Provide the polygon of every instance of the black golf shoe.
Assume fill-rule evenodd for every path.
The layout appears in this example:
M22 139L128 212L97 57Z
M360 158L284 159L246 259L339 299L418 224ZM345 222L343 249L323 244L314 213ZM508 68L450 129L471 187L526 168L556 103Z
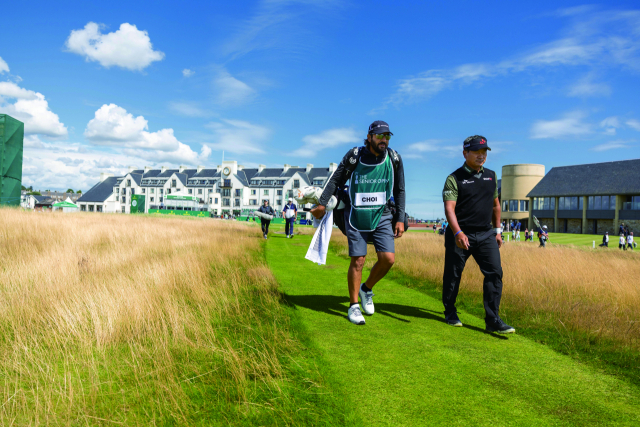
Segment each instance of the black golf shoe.
M513 327L506 324L499 317L492 321L486 321L486 331L492 333L507 334L511 333L515 333L515 329Z
M446 323L451 326L458 327L462 327L463 325L459 318L456 311L454 313L447 315L445 315L445 323Z

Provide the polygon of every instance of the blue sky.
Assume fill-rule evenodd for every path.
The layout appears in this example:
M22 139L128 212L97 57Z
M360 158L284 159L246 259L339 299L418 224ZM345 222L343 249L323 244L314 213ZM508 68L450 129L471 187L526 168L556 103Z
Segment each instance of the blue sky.
M547 167L638 158L640 134L640 8L636 2L596 4L545 2L454 2L363 2L274 0L270 1L178 4L174 2L111 2L106 5L63 2L16 2L10 7L13 18L3 23L0 47L0 111L25 121L24 184L41 189L90 189L103 171L121 175L128 166L218 165L223 155L248 167L311 164L318 166L339 161L349 148L360 144L372 120L386 120L395 134L390 144L404 157L409 212L423 218L442 215L441 191L447 175L462 164L461 144L465 137L475 134L486 136L492 149L486 166L500 173L503 164L540 163Z

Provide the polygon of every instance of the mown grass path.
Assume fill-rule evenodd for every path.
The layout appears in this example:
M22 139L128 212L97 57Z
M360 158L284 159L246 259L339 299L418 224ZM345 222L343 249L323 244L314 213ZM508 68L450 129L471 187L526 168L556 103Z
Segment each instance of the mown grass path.
M296 235L294 239L286 239L283 234L272 234L266 244L267 261L300 322L321 354L327 383L341 391L340 396L347 396L354 417L371 426L529 426L640 425L640 389L621 380L603 374L518 335L503 337L484 333L484 320L461 312L464 328L454 328L443 323L441 302L416 290L410 289L386 278L374 287L376 315L367 318L366 326L353 326L346 317L348 302L346 279L348 260L329 253L327 266L319 266L303 259L312 236Z

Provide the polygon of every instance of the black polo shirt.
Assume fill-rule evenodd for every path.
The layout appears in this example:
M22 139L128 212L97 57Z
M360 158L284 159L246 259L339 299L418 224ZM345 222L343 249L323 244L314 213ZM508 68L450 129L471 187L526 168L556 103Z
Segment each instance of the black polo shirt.
M460 228L464 231L476 231L487 230L491 228L494 201L498 196L497 181L495 172L486 168L476 171L468 167L466 163L447 177L443 191L443 201L456 201L455 213Z

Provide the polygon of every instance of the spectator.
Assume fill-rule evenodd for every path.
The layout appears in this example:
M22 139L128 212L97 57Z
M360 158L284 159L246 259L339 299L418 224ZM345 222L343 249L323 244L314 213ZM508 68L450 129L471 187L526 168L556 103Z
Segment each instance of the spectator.
M516 235L515 239L516 241L520 241L520 230L517 226L516 228L516 232L515 230Z
M619 249L623 249L626 250L625 238L623 233L621 233L619 239Z
M529 232L528 228L525 228L525 243L529 238Z
M633 236L633 232L629 232L628 237L627 235L627 240L628 248L631 250L635 249L634 248Z

